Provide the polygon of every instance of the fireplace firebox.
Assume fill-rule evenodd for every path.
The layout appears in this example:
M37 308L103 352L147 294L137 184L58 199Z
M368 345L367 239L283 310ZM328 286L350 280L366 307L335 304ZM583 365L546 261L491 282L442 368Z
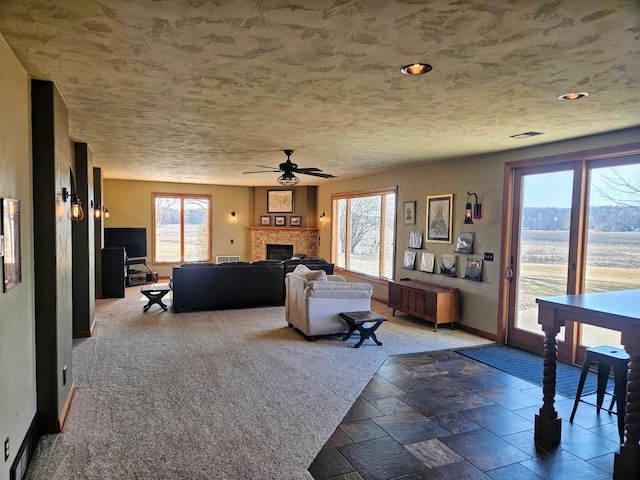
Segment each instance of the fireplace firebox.
M293 245L277 244L266 244L266 258L269 260L285 260L290 259L293 255Z

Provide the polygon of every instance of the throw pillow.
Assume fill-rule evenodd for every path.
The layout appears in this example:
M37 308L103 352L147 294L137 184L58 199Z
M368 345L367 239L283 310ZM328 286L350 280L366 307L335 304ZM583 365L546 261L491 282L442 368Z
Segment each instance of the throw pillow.
M305 272L304 277L309 281L313 280L316 281L327 281L326 271L322 270L311 270L313 271Z
M294 274L303 276L303 274L311 271L309 268L302 264L300 264L296 266L293 272Z

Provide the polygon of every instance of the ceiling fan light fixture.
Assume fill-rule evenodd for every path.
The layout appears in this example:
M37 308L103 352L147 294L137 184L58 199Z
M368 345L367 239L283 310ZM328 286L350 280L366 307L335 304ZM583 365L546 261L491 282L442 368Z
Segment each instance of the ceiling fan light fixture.
M284 186L294 186L299 183L299 179L292 173L290 172L286 172L281 175L281 176L277 178L278 183Z
M558 97L559 100L575 100L588 96L588 92L572 92L570 93L564 94Z
M424 63L415 63L406 65L401 68L401 73L408 75L422 75L431 71L432 70L432 66L428 64Z

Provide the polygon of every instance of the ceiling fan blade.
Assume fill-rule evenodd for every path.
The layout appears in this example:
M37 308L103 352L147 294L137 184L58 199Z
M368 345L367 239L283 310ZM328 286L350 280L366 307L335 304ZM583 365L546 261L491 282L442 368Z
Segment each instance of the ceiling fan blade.
M299 173L323 178L336 178L336 176L329 174L325 173L311 172L306 172L302 171L302 172L299 171L295 173Z
M263 173L277 173L281 171L279 170L263 170L259 171L255 171L243 172L243 174Z
M314 167L309 167L307 168L298 168L293 171L295 171L300 173L317 172L322 172L322 170Z

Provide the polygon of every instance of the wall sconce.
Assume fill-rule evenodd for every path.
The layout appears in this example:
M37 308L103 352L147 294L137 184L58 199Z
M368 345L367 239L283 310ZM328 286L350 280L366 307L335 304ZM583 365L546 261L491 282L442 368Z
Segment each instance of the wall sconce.
M322 212L321 216L320 214L320 223L323 224L325 216L325 212Z
M480 219L481 217L481 204L478 203L478 199L477 194L472 192L468 191L467 203L466 204L464 224L473 224L473 218ZM472 204L471 197L472 196L476 199Z
M75 195L71 195L71 203L70 216L71 220L76 221L81 221L84 217L84 212L82 208L81 201L78 195L74 194Z
M97 221L98 220L101 218L102 212L102 207L98 204L91 200L90 207L94 209L94 217Z
M106 219L108 219L110 217L110 213L108 209L109 208L103 207L104 217Z
M230 213L231 217L231 221L232 223L236 223L237 222L237 218L235 210Z
M71 199L71 206L69 216L70 219L74 221L81 221L84 217L84 212L82 208L81 201L77 194L71 194L67 188L63 186L61 196L64 203Z

